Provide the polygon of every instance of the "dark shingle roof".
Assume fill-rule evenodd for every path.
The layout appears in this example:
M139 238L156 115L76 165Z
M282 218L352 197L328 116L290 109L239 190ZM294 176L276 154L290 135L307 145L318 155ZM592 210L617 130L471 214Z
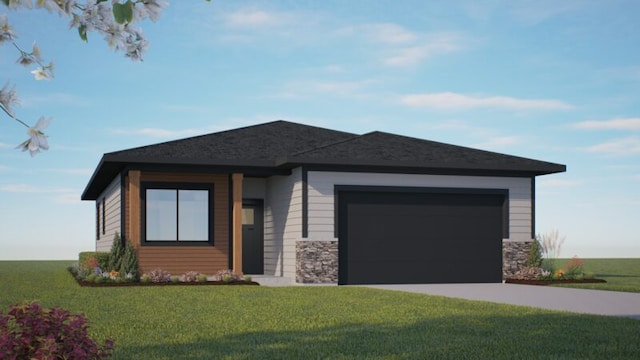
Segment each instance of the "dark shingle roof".
M301 165L319 165L355 168L369 167L384 171L403 172L476 173L518 176L533 176L566 171L565 166L558 164L474 149L381 132L376 132L360 135L283 121L276 121L268 123L109 153L104 155L82 195L83 200L94 200L125 166L136 167L161 165L206 168L216 171L229 171L240 168L249 172L253 169L285 170Z
M304 164L323 164L346 165L353 164L373 166L388 166L439 169L514 171L531 172L537 174L565 171L562 165L487 151L470 148L376 131L333 144L301 152L289 157L289 161Z

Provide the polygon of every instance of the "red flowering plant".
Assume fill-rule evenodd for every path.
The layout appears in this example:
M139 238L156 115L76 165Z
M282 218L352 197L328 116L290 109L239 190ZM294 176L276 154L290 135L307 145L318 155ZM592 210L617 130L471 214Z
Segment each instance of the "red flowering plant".
M68 311L61 308L43 308L35 302L25 302L21 304L13 305L6 315L0 311L0 359L47 359L88 360L105 359L110 357L113 349L113 341L108 339L102 347L89 337L87 319L81 314L72 314Z
M567 271L566 272L566 277L571 278L580 278L584 276L584 261L577 256L575 256L567 262L566 267Z

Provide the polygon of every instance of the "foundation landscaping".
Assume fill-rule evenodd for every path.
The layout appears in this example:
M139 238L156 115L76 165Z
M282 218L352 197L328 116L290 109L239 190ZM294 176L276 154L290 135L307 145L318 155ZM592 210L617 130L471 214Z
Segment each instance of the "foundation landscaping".
M251 276L244 276L237 274L230 270L224 270L212 275L201 274L195 271L189 271L183 274L173 275L166 271L158 268L143 274L139 274L138 262L135 250L129 241L124 241L117 233L110 252L83 252L79 254L79 261L68 267L69 271L81 286L97 287L130 286L185 285L260 285L252 281Z

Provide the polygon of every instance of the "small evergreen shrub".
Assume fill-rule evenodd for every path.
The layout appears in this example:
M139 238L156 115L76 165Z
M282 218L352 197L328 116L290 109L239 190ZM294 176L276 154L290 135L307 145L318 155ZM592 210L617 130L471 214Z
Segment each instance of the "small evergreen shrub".
M136 251L133 245L130 241L126 241L126 244L122 256L120 263L119 273L123 276L129 281L138 281L139 272L137 256Z
M108 264L106 269L103 270L107 271L116 270L120 270L125 249L123 245L123 241L118 233L115 233L113 242L109 256Z
M36 302L13 305L6 315L0 311L0 359L54 359L85 360L106 359L110 357L113 349L113 341L109 338L102 347L89 337L87 319L81 314L72 314L68 311L60 308L47 309L40 307Z
M542 250L539 241L536 237L532 242L526 263L526 266L531 267L538 267L538 268L542 266L543 259L542 254Z
M208 281L208 279L206 275L202 274L201 273L198 277L198 281L203 283Z

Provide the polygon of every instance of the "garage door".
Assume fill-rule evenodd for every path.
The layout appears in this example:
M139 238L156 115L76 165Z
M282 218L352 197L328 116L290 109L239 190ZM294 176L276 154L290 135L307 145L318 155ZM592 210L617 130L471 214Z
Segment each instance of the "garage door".
M405 192L391 191L338 191L339 284L441 283L477 283L502 281L502 240L506 226L505 205L507 193L501 190L487 190L469 191L440 189L436 191Z

